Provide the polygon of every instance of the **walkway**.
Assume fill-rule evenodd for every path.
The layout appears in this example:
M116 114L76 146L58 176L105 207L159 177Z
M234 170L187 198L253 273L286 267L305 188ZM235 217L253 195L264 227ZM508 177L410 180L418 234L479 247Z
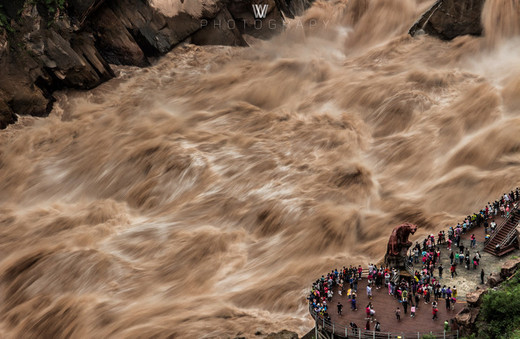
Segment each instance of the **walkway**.
M476 247L470 250L471 259L477 250L481 255L480 266L476 269L466 270L463 264L457 266L458 275L451 279L449 270L450 266L449 251L445 245L441 245L441 262L444 268L443 277L440 281L441 285L456 286L458 294L455 310L445 310L445 299L439 299L438 304L439 311L437 320L432 320L432 304L425 304L422 297L417 310L415 318L411 318L409 312L405 315L401 304L392 296L388 296L388 290L385 286L378 290L374 286L372 290L373 296L371 302L376 313L375 317L381 324L381 331L386 332L442 332L444 320L451 320L465 305L465 297L466 293L473 291L479 286L484 287L480 283L480 272L483 267L486 277L493 272L499 272L502 263L520 254L518 250L500 258L483 251L485 234L483 226L471 230L462 236L464 247L470 247L470 234L475 234L477 242ZM357 303L358 311L352 311L349 300L345 295L339 296L336 289L332 300L329 304L329 314L333 323L338 327L348 327L351 321L356 323L359 328L365 328L366 322L365 308L369 301L366 294L366 276L358 283ZM343 316L338 316L337 311L337 304L339 300L343 305ZM395 310L399 305L401 309L401 321L396 321ZM496 218L497 225L502 222L502 218ZM371 322L370 330L374 329L375 322ZM416 264L416 269L420 268L421 264ZM459 250L454 246L454 250Z
M373 297L371 301L374 309L376 312L375 317L381 324L381 331L397 333L402 332L443 332L443 322L452 318L465 306L461 303L457 303L454 310L446 310L444 299L439 299L438 306L439 311L437 320L432 320L432 308L431 303L426 305L422 299L421 300L414 319L410 317L410 307L408 307L408 314L405 315L401 304L392 296L388 295L388 289L384 287L378 290L374 288L372 290ZM363 278L358 284L358 296L357 300L358 310L353 312L350 308L350 303L345 295L339 296L335 291L330 307L329 314L333 323L337 326L348 327L350 322L356 323L359 328L365 328L366 320L365 308L369 301L366 294L366 285L367 279ZM337 314L337 304L339 300L344 305L342 317ZM396 321L395 311L398 306L401 308L401 321ZM370 329L373 330L375 322L370 323Z

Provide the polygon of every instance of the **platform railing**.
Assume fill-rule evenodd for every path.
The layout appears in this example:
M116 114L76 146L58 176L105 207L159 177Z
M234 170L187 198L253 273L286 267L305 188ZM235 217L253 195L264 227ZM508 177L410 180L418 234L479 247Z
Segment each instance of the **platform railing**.
M326 320L324 317L318 314L312 309L312 305L309 303L309 311L315 322L315 329L316 333L315 338L318 338L318 332L324 331L336 337L367 339L371 338L376 339L392 338L395 339L411 339L415 338L419 339L426 335L444 339L459 339L459 334L458 330L454 331L431 332L384 332L372 330L367 330L360 328L352 328Z

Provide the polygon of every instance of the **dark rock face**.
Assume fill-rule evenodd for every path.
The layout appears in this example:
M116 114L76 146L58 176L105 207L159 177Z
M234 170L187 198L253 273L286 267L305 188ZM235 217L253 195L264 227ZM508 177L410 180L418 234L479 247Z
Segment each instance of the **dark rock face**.
M109 64L147 66L157 57L166 53L181 42L186 41L201 45L212 44L247 46L242 34L250 34L258 38L269 38L283 30L283 17L301 13L311 4L312 0L220 0L204 7L201 14L196 16L182 11L172 16L168 16L151 6L147 0L68 0L65 8L57 9L54 14L31 0L0 0L1 10L12 20L12 33L0 28L0 73L2 77L0 84L0 130L16 120L16 114L26 115L45 116L51 111L53 102L52 91L66 87L90 89L115 76ZM265 18L254 18L253 4L268 4L268 10Z
M481 19L481 13L485 0L438 0L429 10L424 13L421 17L409 30L409 34L414 36L421 31L444 40L450 40L458 36L470 34L479 36L482 32Z
M247 46L247 44L236 26L235 22L229 11L225 8L213 19L203 23L203 28L195 33L191 38L191 42L198 45L224 45Z

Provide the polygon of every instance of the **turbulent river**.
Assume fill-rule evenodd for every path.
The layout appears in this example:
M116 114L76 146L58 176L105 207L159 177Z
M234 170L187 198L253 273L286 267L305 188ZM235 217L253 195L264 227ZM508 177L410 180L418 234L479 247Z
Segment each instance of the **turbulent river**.
M391 228L405 220L420 225L416 238L440 229L483 207L489 201L520 184L520 22L515 1L486 1L483 17L485 37L464 36L447 43L424 35L413 38L407 35L407 30L432 1L335 0L315 3L302 17L289 21L286 32L268 41L253 41L250 48L180 46L148 68L119 67L117 78L89 92L62 91L49 118L21 117L19 123L0 133L0 331L2 337L91 338L177 337L181 338L253 336L256 331L268 332L288 329L303 334L313 326L304 300L308 287L320 275L338 266L376 262L384 255Z

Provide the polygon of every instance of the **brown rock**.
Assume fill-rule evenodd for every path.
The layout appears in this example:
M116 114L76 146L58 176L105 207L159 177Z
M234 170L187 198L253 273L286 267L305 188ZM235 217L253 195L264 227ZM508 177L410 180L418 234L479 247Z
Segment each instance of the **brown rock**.
M455 320L459 326L467 327L470 325L471 321L471 313L469 308L468 307L464 307L455 317Z
M520 258L516 258L518 259L512 259L507 261L502 265L500 274L503 279L505 279L509 277L516 272L516 271L520 265Z
M227 9L223 9L214 19L202 22L204 27L191 36L191 42L198 45L220 45L243 46L247 46L247 44L236 26L236 22Z
M488 277L487 282L488 286L492 288L499 285L503 280L503 279L500 274L501 273L493 273Z
M143 63L136 49L135 44L139 47L146 57L163 55L180 42L184 40L200 28L200 18L193 17L186 13L182 12L173 17L168 17L142 0L115 0L105 3L92 17L92 30L101 32L97 36L102 55L106 56L112 62L123 64L135 64L134 58ZM124 58L127 49L132 52L133 58L129 60Z
M96 35L98 46L102 54L107 61L113 64L126 65L145 66L149 64L143 52L130 33L109 7L103 9L93 20L92 24L96 29Z
M5 129L8 125L16 122L17 120L17 116L15 115L2 97L2 96L0 92L0 129Z
M88 89L95 87L112 76L107 63L97 59L94 52L90 51L91 61L99 65L99 72L87 61L81 52L77 53L72 47L69 41L54 31L50 31L45 43L45 55L41 57L47 68L51 70L56 78L66 86ZM94 44L91 39L78 37L77 47L78 51L89 51L88 44Z
M470 34L480 36L482 32L481 17L482 8L485 0L438 0L435 4L421 16L421 18L409 29L409 34L414 36L418 33L423 31L428 34L435 36L444 40L450 40L458 36Z
M474 291L466 294L466 300L469 305L473 307L477 307L481 305L483 295L487 294L488 290L486 289L476 288L478 289Z
M480 310L479 308L465 306L455 317L455 321L458 326L459 335L460 334L464 336L469 335L475 331L475 325L476 319Z

